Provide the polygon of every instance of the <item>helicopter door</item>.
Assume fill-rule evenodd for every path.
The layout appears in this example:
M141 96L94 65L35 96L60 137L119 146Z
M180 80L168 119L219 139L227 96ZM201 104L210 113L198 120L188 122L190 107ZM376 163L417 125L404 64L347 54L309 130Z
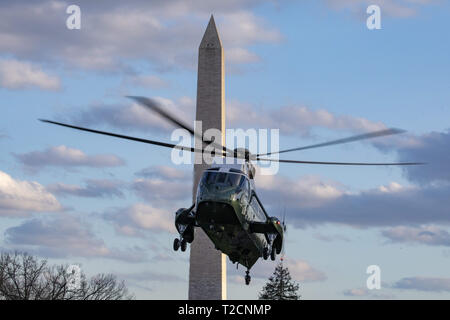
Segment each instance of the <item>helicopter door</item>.
M254 195L252 195L250 203L251 211L251 216L249 217L251 221L258 222L266 222L266 216L262 210L257 199Z

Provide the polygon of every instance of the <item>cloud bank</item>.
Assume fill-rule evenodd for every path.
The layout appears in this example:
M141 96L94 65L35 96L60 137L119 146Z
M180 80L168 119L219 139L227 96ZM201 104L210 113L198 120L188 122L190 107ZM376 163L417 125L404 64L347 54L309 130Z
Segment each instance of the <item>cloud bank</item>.
M21 154L14 154L16 159L28 168L37 169L54 166L55 167L92 167L96 168L121 166L125 164L124 160L114 155L109 154L101 155L86 155L82 150L67 147L63 145L51 147L43 151L37 151Z
M53 219L37 218L25 221L18 226L9 228L5 231L5 243L9 246L48 257L60 258L75 257L90 257L114 259L122 260L130 262L141 262L145 260L145 253L142 249L136 248L130 248L126 250L107 247L104 241L96 236L90 226L85 223L78 218L68 215L51 218Z
M28 62L19 61L14 59L0 59L0 87L11 89L19 89L38 88L44 90L59 90L61 87L60 79L56 76L50 75L41 70L39 67Z
M32 181L16 180L6 173L0 170L0 216L26 216L33 212L53 212L62 210L62 206L51 192L43 186L37 182Z
M215 13L223 44L232 54L226 60L231 66L258 61L257 54L251 51L250 46L261 43L277 43L283 39L282 35L261 18L254 15L250 9L271 1L255 0L233 1L185 1L181 0L169 1L133 1L133 8L121 1L100 1L80 3L82 21L80 30L67 30L66 25L67 15L65 11L70 3L65 1L35 0L34 1L4 2L0 3L0 21L4 21L0 35L0 50L8 54L14 54L22 59L46 61L89 70L120 71L131 71L132 67L124 61L129 60L141 60L147 62L159 71L174 69L194 69L196 64L197 48L211 12Z

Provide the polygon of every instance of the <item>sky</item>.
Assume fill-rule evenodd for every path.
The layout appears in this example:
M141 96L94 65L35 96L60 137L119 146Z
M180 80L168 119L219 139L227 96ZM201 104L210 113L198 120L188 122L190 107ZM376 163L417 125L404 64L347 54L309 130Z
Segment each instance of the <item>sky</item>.
M288 228L284 263L299 284L302 299L450 299L450 85L449 2L442 0L345 0L291 1L238 0L70 1L33 0L16 2L0 1L0 209L0 247L2 251L23 250L55 263L79 264L86 274L115 273L138 299L186 299L188 288L189 249L184 253L172 251L174 211L191 205L192 165L174 165L170 160L171 150L47 125L37 120L43 118L170 143L172 127L124 96L139 95L155 98L164 108L190 122L195 117L197 50L211 14L213 13L225 52L226 128L280 129L280 148L290 148L388 128L402 128L406 133L331 147L288 153L279 158L299 160L371 162L415 161L428 163L417 167L343 167L283 164L275 176L256 176L256 189L270 215L279 216L285 211ZM228 299L255 299L278 262L259 261L252 270L252 285L244 286L244 269L228 264ZM67 7L73 3L81 8L81 30L66 28ZM368 30L366 8L374 3L381 9L381 29ZM368 290L366 269L372 265L380 266L381 289Z

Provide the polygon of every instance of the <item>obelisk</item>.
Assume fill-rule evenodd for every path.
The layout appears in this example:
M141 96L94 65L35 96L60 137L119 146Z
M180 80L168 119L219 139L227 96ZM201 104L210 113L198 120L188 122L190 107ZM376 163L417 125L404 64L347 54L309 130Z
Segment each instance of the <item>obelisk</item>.
M213 16L211 17L199 47L198 64L197 89L196 121L202 121L202 131L212 128L219 129L222 134L222 146L225 142L225 103L224 80L224 54ZM217 300L226 299L226 262L225 255L215 249L212 242L200 228L195 228L195 236L190 248L189 293L189 300ZM198 183L202 173L208 165L204 164L194 164L194 181L193 188L194 202Z

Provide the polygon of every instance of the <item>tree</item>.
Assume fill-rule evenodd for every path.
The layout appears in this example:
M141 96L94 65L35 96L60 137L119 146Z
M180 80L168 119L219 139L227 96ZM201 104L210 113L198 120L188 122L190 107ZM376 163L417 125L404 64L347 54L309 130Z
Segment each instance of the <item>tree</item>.
M282 262L280 262L275 269L274 273L269 279L262 291L259 295L259 299L264 300L298 300L301 296L297 292L299 289L299 284L292 280L289 272L288 268L283 266Z
M26 253L15 252L13 253L2 253L0 256L0 300L114 300L133 299L132 295L129 294L124 282L118 282L115 276L111 274L99 274L87 279L86 275L80 271L77 275L77 279L74 279L74 274L68 271L70 269L68 265L59 265L49 266L46 260L39 260L35 257L31 256Z

